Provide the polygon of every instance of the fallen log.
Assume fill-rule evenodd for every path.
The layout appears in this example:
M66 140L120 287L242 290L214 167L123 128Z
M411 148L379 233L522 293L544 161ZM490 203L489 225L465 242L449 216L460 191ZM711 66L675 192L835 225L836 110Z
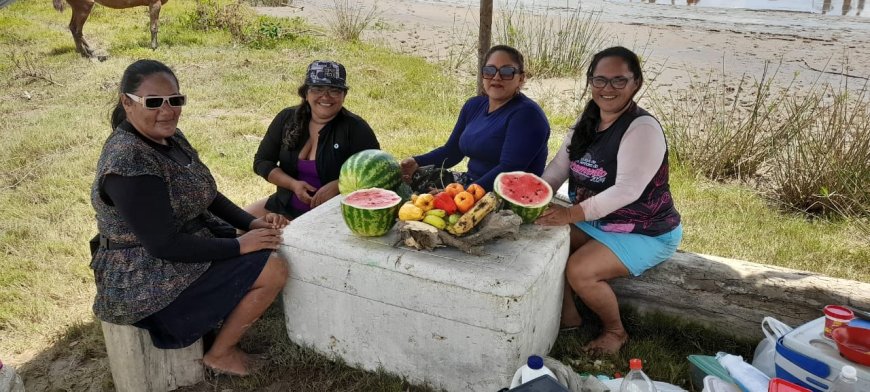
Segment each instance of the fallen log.
M738 336L750 338L762 338L760 324L764 316L772 316L792 326L796 326L823 316L822 309L827 304L846 305L863 309L870 309L870 283L840 279L809 272L712 256L678 252L671 259L648 271L639 277L621 278L611 282L621 304L627 304L643 312L658 312L692 320L716 329L726 331Z

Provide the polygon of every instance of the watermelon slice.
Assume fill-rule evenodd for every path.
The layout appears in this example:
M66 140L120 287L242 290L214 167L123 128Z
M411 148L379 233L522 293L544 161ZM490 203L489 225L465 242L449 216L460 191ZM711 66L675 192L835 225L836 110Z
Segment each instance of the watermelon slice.
M395 223L398 210L402 201L401 197L393 191L379 188L371 188L351 192L341 203L342 215L346 224L351 231L360 236L381 236L387 233Z
M523 219L523 223L531 223L545 211L553 197L553 192L549 184L535 174L519 171L503 173L497 176L494 182L493 190L505 203L505 208L514 212Z

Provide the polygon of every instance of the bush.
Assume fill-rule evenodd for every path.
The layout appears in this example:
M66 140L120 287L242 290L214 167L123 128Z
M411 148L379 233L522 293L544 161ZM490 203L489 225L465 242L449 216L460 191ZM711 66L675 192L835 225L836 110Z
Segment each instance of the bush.
M367 9L360 5L352 6L349 0L334 0L335 8L334 14L327 21L332 32L340 39L347 41L358 41L362 33L367 27L375 22L379 15L376 4Z
M213 30L219 30L228 32L235 42L255 48L270 48L285 40L292 40L300 37L301 25L301 20L297 18L293 19L276 18L265 16L257 16L251 7L245 3L220 0L198 0L196 7L192 13L187 16L184 23L191 29L208 31Z
M553 15L550 9L546 9L542 14L536 14L517 5L500 14L495 24L494 43L509 45L514 47L524 54L527 71L538 77L553 77L583 74L586 69L593 54L603 46L605 36L599 22L600 12L582 12L578 6L566 16L560 13Z
M728 84L724 72L717 80L711 73L704 82L691 77L689 88L665 98L653 96L651 100L659 113L671 146L671 155L676 163L691 171L715 180L722 180L755 176L761 166L770 156L776 146L775 142L783 139L782 133L788 131L780 109L784 99L789 96L790 86L779 92L770 91L777 72L768 78L768 65L760 79L749 85L744 74L734 87Z
M866 85L859 91L850 93L846 87L837 89L829 85L816 89L804 98L790 98L785 108L788 112L788 132L783 132L787 137L773 156L767 175L771 184L770 190L777 200L791 208L812 213L835 213L846 216L870 218L870 141L870 104Z

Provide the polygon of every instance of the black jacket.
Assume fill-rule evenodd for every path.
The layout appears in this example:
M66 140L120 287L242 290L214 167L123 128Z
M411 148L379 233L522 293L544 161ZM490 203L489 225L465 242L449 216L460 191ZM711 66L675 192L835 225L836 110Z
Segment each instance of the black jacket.
M366 149L379 149L380 145L372 129L363 119L343 108L336 117L322 128L319 135L315 163L320 181L324 184L338 179L341 166L351 155ZM281 111L273 120L260 144L255 156L253 168L258 175L268 180L269 173L276 167L280 167L285 173L294 178L298 178L298 156L309 137L308 132L301 132L298 142L289 150L281 149L285 123L292 120L298 105ZM288 200L293 192L278 186L276 195L283 200Z

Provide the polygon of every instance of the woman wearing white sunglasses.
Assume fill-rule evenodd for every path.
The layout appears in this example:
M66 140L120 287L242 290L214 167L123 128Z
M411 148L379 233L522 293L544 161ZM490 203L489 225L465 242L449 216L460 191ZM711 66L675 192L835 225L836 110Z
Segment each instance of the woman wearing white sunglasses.
M275 213L256 219L219 193L209 170L176 126L186 100L171 69L156 60L138 60L125 70L119 88L118 102L111 116L112 132L104 144L91 192L99 233L92 241L92 263L97 291L93 309L99 318L110 323L135 326L149 331L154 345L164 349L186 347L221 326L203 359L203 364L215 372L244 376L251 372L251 358L236 346L242 335L263 313L284 286L288 273L286 262L273 251L280 245L280 230L288 221ZM237 238L236 229L248 232Z

